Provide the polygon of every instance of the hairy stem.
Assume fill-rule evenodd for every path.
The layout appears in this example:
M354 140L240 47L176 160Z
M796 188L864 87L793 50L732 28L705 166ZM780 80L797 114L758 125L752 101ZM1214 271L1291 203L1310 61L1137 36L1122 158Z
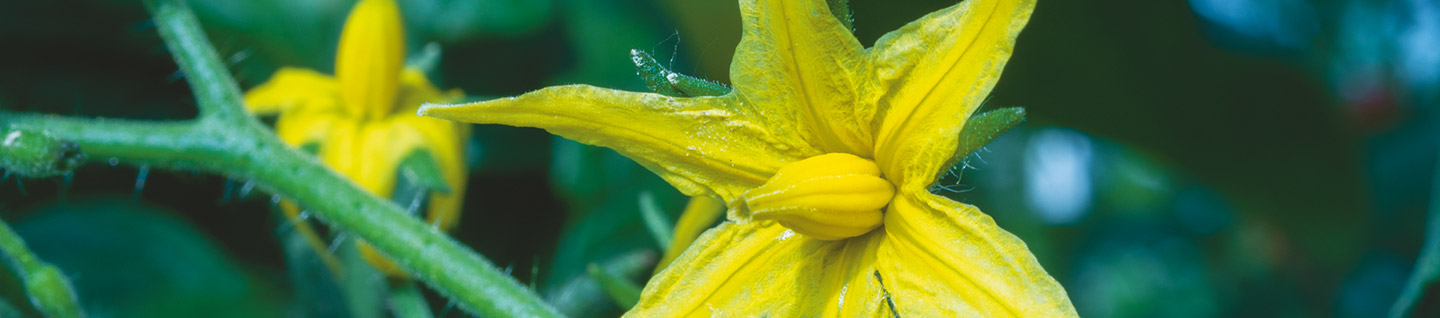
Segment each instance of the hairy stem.
M237 120L247 117L243 109L237 106L243 103L239 88L214 50L195 16L183 2L171 0L149 0L144 2L152 14L159 34L174 58L195 95L201 116L219 118L223 120Z
M85 119L40 115L0 113L0 126L49 132L58 138L76 142L91 160L115 161L161 168L203 171L256 182L262 189L294 201L314 212L319 219L338 229L352 233L367 241L417 278L456 302L465 310L486 316L533 317L561 316L554 308L540 300L536 294L500 271L490 262L441 232L406 214L404 210L388 201L370 194L343 177L326 168L313 157L288 146L243 110L238 87L203 34L194 16L181 0L151 0L146 2L154 17L155 24L192 88L202 115L194 121L152 121Z

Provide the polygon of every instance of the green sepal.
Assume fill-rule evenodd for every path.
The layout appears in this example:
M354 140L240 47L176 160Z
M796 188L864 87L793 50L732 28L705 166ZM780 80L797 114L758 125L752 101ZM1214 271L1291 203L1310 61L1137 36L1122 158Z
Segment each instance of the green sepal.
M418 149L411 152L399 165L399 171L402 177L410 184L425 188L439 193L448 194L451 190L437 161L430 152L422 149Z
M430 310L429 306L419 286L413 280L390 280L390 297L389 306L397 318L433 318L434 314Z
M29 305L45 317L71 318L85 316L76 298L75 290L69 279L55 266L37 257L18 234L4 222L0 220L0 258L10 273L14 274L22 283Z
M440 44L432 42L425 45L417 54L413 54L405 63L406 68L414 68L419 70L423 73L429 75L436 69L440 61L442 54Z
M588 262L576 267L585 267L584 271L568 278L566 282L559 284L546 292L546 299L557 306L566 314L572 316L593 316L603 311L603 303L611 303L616 302L595 277L589 274L589 264L594 263L602 270L621 279L620 282L629 282L642 280L650 275L650 269L655 265L656 255L653 251L645 249L626 252L595 262ZM631 308L624 304L620 304L616 307Z
M0 168L6 169L7 173L12 173L24 177L40 178L61 175L71 172L83 162L85 157L78 144L72 141L60 139L45 131L12 128L0 133Z
M631 49L632 61L635 65L639 76L653 92L667 96L678 97L719 96L729 93L732 89L722 84L674 72L667 69L647 53L637 49Z
M827 0L830 11L842 24L847 30L851 30L853 33L853 19L848 4L848 0Z
M653 194L648 191L642 191L638 197L638 205L641 216L647 228L656 240L659 247L664 248L669 246L673 240L674 223L669 220L665 213L660 207Z
M79 317L83 316L75 296L74 288L67 277L55 266L42 263L32 271L25 273L24 283L28 292L32 305L48 317Z
M592 263L587 266L588 275L594 279L616 304L622 308L630 308L638 304L641 293L641 288L635 284L603 268L597 264Z
M990 111L973 116L967 121L962 129L956 154L956 158L963 158L972 154L998 137L1025 120L1025 110L1020 107L1009 107Z

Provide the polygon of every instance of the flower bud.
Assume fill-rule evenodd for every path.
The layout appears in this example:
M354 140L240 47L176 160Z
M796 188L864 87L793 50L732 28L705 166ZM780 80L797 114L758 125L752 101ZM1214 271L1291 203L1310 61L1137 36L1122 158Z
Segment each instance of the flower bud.
M844 153L831 153L805 159L783 167L763 185L746 192L741 209L747 210L754 220L773 220L799 233L821 240L836 240L862 235L880 226L883 220L882 210L891 200L895 194L894 186L882 177L875 161Z

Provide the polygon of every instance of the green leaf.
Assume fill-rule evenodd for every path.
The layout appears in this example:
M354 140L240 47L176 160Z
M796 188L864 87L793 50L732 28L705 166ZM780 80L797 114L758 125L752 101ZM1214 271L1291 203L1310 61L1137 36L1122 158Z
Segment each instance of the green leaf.
M247 271L204 233L172 212L136 203L127 197L77 200L43 206L23 213L28 218L13 221L14 232L25 239L35 254L76 279L72 282L84 309L104 309L104 315L122 317L269 317L281 314L281 303L274 297L278 292ZM58 281L33 283L55 285Z

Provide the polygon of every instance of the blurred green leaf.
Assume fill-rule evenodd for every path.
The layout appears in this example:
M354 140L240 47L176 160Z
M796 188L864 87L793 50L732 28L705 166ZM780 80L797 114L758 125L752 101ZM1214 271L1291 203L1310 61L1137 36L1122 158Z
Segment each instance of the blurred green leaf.
M338 242L336 250L342 262L346 274L342 279L341 286L342 292L346 299L351 317L364 318L375 318L384 317L386 282L386 277L364 260L355 244L358 240L353 236L348 235L343 238L337 238Z
M26 217L14 222L15 231L27 240L35 253L74 277L73 283L85 310L92 315L119 317L263 317L279 315L278 291L243 270L206 236L187 223L160 209L124 199L95 198L71 200L66 203L43 205L26 212Z
M1394 304L1390 313L1390 317L1427 317L1440 315L1440 283L1440 258L1440 160L1437 160L1437 167L1434 172L1431 199L1428 209L1424 243L1405 288Z
M617 305L612 293L606 291L606 288L614 288L629 289L623 285L606 287L588 272L591 267L587 265L585 275L575 276L557 286L547 294L547 299L553 302L563 311L573 316L591 316L614 315L606 312L629 308L627 306ZM619 254L592 265L598 265L598 269L622 282L641 281L650 274L649 268L653 267L657 258L656 253L645 250L637 250ZM621 294L627 293L621 290Z
M293 292L294 308L308 317L351 317L347 303L336 279L337 275L329 268L298 230L276 208L275 218L280 221L276 231L286 263L286 277Z
M550 269L545 275L543 288L546 298L568 314L579 316L603 315L616 309L608 297L587 275L588 265L597 262L609 268L609 262L636 258L632 254L637 250L653 251L656 247L655 240L644 224L639 197L642 192L651 192L659 212L666 213L666 219L675 219L686 198L658 177L632 161L608 149L572 144L595 152L596 156L587 161L584 175L594 178L583 182L600 185L590 197L595 199L568 202L569 210ZM651 253L645 267L653 266L655 253ZM648 274L644 267L634 272ZM577 152L556 152L556 156ZM556 161L572 161L557 156ZM559 140L559 144L573 142Z
M603 268L597 264L591 263L587 268L588 275L597 281L601 287L620 308L629 308L638 303L641 292L641 287Z
M638 198L639 211L645 224L651 235L657 241L659 248L665 248L669 246L673 240L674 223L666 216L664 211L660 209L653 194L647 191L641 191Z

